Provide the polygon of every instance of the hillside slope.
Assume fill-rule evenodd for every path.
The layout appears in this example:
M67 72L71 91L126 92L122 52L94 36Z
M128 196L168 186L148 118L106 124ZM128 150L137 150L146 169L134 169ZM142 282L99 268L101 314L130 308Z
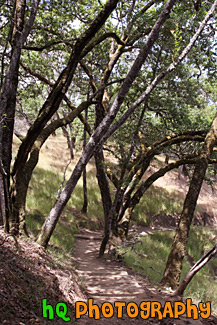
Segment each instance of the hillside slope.
M64 302L68 305L69 314L72 314L74 302L78 300L83 300L84 296L79 288L72 270L64 265L58 262L48 253L31 240L13 239L15 238L6 234L0 228L0 274L1 278L0 285L0 323L9 325L26 324L47 324L49 321L42 317L42 299L47 299L47 302L53 306L60 302ZM63 324L64 322L56 316L53 324ZM73 324L73 321L68 323Z

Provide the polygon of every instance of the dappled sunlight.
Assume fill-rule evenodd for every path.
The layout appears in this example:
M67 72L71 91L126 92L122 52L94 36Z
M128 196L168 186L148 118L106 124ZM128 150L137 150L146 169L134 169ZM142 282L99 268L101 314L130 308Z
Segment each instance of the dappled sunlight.
M78 274L81 282L85 287L89 295L95 298L97 303L100 303L106 300L111 302L119 300L131 300L136 299L139 295L144 294L144 296L146 292L137 281L135 277L129 275L126 269L118 263L114 261L107 261L104 259L99 259L98 256L100 241L99 239L100 233L90 231L85 229L81 234L76 235L76 247L73 255L76 268Z

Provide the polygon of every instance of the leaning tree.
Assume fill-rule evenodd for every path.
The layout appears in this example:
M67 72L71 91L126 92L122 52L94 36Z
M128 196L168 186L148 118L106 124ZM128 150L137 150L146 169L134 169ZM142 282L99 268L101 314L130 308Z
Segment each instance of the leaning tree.
M197 40L215 10L217 2L215 2L209 11L186 47L176 59L166 68L157 75L152 82L148 85L146 89L132 105L113 123L115 118L119 112L125 98L129 92L133 82L137 77L154 44L158 37L162 26L168 18L171 10L175 3L172 1L168 1L165 5L158 17L144 44L141 48L133 64L126 77L122 83L118 92L113 101L107 114L92 134L89 141L86 146L84 151L72 174L58 198L49 215L46 220L38 237L38 243L44 246L47 246L48 242L63 209L71 195L83 170L83 169L96 150L100 150L100 146L119 128L136 109L141 103L143 103L153 90L166 75L175 69L176 66L183 60L184 60ZM108 240L111 227L111 219L109 214L109 220L104 223L108 226L105 231L104 243Z

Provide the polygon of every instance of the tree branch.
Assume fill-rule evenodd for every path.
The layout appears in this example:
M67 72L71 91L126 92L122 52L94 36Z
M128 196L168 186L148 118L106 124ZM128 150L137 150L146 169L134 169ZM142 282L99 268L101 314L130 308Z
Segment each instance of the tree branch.
M121 117L117 122L115 122L103 136L100 141L99 146L103 143L122 125L135 110L150 94L156 87L162 79L164 79L166 75L173 71L184 59L188 54L192 48L199 37L208 21L212 16L217 6L217 0L215 0L211 8L200 25L198 29L194 35L191 39L189 43L176 60L172 63L164 70L159 74L146 89L146 90L136 101Z
M215 256L217 253L217 243L213 248L204 255L190 270L186 275L185 277L179 286L172 295L173 296L181 296L184 292L187 286L197 272L207 264L211 258Z
M173 169L177 168L182 165L187 164L194 164L198 161L199 157L199 155L189 155L184 158L171 163L161 168L156 172L149 177L146 181L142 182L136 192L130 200L130 202L129 206L133 206L133 207L137 204L138 204L141 198L147 189L159 178L163 176L169 171Z
M63 43L67 45L72 46L71 42L77 40L75 39L65 39L67 40L52 41L40 47L41 46L27 46L29 45L23 46L24 51L25 50L28 50L42 52L44 50L56 45L61 44Z
M85 47L93 38L100 29L104 24L113 10L115 9L119 0L108 0L87 30L82 34L80 36L73 47L67 66L63 69L58 79L52 89L49 95L38 114L38 116L33 124L29 129L25 139L23 141L19 148L17 156L14 165L12 173L14 177L23 167L28 158L28 155L34 143L38 136L52 116L53 116L59 107L70 85L79 61L80 61L81 57L81 53Z
M116 40L117 44L121 45L125 45L125 43L118 37L116 33L112 32L108 32L102 35L98 38L95 40L85 48L81 55L82 59L83 58L95 47L108 38L112 38Z
M28 67L21 61L20 63L23 68L27 71L33 76L34 76L39 79L39 80L52 87L54 86L54 83L50 81L46 78L40 74ZM90 126L81 114L79 112L78 117L85 127L85 128L89 135L93 134L92 133L92 130ZM71 102L65 94L63 98L67 105L72 111L77 108L71 103Z

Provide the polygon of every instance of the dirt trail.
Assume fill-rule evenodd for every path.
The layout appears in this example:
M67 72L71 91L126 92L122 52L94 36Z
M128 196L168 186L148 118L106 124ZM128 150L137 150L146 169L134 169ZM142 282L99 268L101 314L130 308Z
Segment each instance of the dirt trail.
M168 300L173 300L169 296L162 292L159 288L155 288L145 281L145 279L130 273L128 269L121 264L121 262L104 260L106 259L97 259L101 237L101 233L96 231L83 230L77 237L76 242L76 247L74 253L74 258L76 266L76 270L82 285L85 289L88 298L94 298L93 303L101 306L103 302L108 302L113 303L117 301L136 302L138 306L143 301L158 301L164 304ZM99 320L95 320L91 319L86 316L82 316L80 320L76 320L77 324L144 324L144 322L147 324L191 324L197 325L202 324L215 324L210 320L209 322L205 321L186 319L183 318L179 320L170 319L166 319L159 321L156 319L152 319L144 320L139 317L134 319L130 318L125 314L122 319L118 319L115 316L110 319L102 318Z
M81 233L77 238L77 243L74 255L78 264L76 269L81 281L84 282L87 291L87 295L95 300L99 303L100 302L108 301L113 303L114 301L121 300L129 301L136 300L140 295L144 298L147 294L150 298L150 292L144 289L137 279L133 275L129 275L125 267L121 266L121 263L114 261L102 260L97 258L101 237L99 232L87 231Z

